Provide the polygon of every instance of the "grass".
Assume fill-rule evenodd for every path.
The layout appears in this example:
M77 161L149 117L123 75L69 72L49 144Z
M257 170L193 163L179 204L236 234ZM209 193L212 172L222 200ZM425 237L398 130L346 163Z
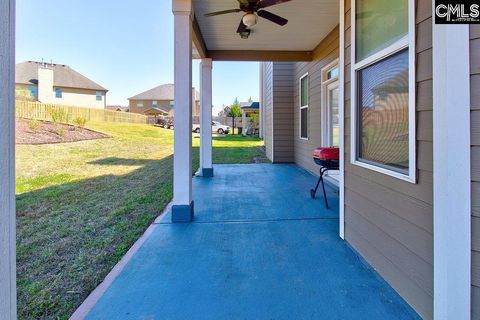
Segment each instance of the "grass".
M107 139L48 145L17 145L17 245L18 309L20 319L67 319L92 290L98 285L172 198L173 131L139 124L87 124L89 128L103 132L112 137ZM262 142L258 138L231 136L214 137L213 159L215 163L247 163L268 161L261 150ZM198 148L193 148L193 170L198 169ZM200 139L195 134L192 143L197 147Z

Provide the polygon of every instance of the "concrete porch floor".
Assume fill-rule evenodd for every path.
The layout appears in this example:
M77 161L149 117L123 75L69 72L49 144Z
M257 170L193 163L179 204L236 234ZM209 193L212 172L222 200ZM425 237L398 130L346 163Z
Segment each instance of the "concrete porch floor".
M418 315L404 302L400 296L351 250L347 244L338 237L338 194L328 187L331 209L326 211L321 194L314 200L310 198L309 191L316 181L316 177L294 165L251 165L216 165L214 179L194 178L195 221L190 224L171 224L169 213L157 221L153 231L89 313L87 319L419 319Z

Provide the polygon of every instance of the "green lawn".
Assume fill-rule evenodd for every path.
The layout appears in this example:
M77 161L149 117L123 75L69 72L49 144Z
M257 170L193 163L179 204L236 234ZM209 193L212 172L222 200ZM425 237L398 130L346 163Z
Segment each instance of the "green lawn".
M18 307L20 319L67 319L75 309L100 282L172 198L173 131L144 125L112 124L88 124L88 127L109 134L111 138L99 140L35 146L17 145L17 239ZM213 159L215 163L239 163L268 162L260 148L264 144L258 138L230 136L214 137ZM199 139L196 134L193 139L194 146L193 171L198 169L198 149Z

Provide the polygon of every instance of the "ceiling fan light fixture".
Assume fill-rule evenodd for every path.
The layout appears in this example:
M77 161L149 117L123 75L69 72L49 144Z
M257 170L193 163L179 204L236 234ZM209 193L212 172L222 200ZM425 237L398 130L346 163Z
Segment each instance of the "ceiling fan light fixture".
M257 15L253 13L248 13L243 16L242 20L245 25L245 26L250 27L255 26L257 22Z
M250 35L251 31L248 29L239 33L241 38L244 39L248 39Z

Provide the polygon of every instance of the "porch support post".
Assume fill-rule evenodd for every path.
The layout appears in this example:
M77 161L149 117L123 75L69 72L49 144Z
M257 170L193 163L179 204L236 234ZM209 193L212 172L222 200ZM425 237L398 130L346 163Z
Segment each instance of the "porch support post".
M246 111L244 110L240 111L242 112L242 135L244 135L244 137L247 133L246 128L247 130L246 121Z
M438 320L443 319L470 319L471 313L471 202L470 111L470 78L469 25L438 25L433 21L433 167L433 178L434 270L434 318ZM433 10L435 10L435 1L433 1Z
M259 75L260 83L259 90L260 94L259 101L259 116L258 120L259 126L259 138L263 139L263 124L264 120L263 111L263 103L264 105L263 98L264 93L263 90L264 75L263 72L263 63L259 63L259 71L260 77Z
M193 220L194 214L194 204L192 198L192 95L192 7L191 0L173 0L172 6L174 17L174 80L175 86L174 99L175 103L174 126L174 188L172 212L172 222L189 222Z
M14 97L15 83L15 55L14 51L15 45L15 0L0 0L0 316L0 320L16 319L16 273L15 208L15 191L14 187L15 167L15 101Z
M212 59L204 58L200 64L200 89L201 93L200 100L200 143L200 172L203 177L213 177L212 152L212 129L211 131L212 123Z

